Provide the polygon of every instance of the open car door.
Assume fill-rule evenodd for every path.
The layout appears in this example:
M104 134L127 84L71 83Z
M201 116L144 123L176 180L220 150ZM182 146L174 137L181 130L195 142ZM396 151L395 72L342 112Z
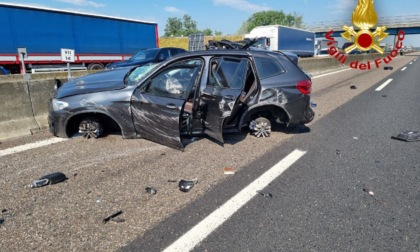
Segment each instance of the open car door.
M238 106L239 101L238 101L241 94L248 66L248 60L241 58L224 57L218 60L214 60L211 62L208 82L201 94L201 101L205 104L204 109L205 113L204 117L204 133L208 136L224 144L223 135L223 125L226 118L230 117L236 106Z
M201 65L196 65L180 64L169 67L158 73L143 84L133 93L132 102L132 112L135 128L139 136L147 139L173 148L180 149L184 148L180 138L180 117L187 98L200 73Z

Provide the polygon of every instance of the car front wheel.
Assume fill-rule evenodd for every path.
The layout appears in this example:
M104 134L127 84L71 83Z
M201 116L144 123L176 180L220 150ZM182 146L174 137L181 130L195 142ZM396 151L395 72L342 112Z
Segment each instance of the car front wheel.
M96 118L89 117L84 119L79 123L79 133L84 137L87 139L92 138L98 138L104 135L104 130L103 125L100 121L100 120Z

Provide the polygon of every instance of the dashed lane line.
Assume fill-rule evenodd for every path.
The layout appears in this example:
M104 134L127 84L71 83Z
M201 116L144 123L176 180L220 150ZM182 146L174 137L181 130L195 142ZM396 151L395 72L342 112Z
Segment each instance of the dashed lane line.
M403 71L404 71L408 68L406 67L405 67L400 70Z
M375 88L375 92L376 90L377 92L382 90L384 88L390 83L394 80L392 79L390 79L388 80L376 89Z
M305 154L307 151L295 150L278 163L263 174L217 209L195 226L164 250L164 252L169 252L190 251L227 220L236 212L253 198L257 193L256 191L261 190L278 177Z

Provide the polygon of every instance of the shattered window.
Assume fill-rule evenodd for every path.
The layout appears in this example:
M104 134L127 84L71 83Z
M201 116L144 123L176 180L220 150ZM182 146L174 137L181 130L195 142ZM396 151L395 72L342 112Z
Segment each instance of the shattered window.
M262 79L269 78L278 75L282 74L286 71L284 69L278 61L274 59L267 58L255 57L256 69L257 67L258 74L261 80Z
M197 78L200 67L195 65L187 65L189 66L182 65L184 66L179 66L168 69L159 74L151 80L151 82L147 90L147 94L148 93L159 96L177 98L186 98L193 86Z
M247 69L248 64L246 60L234 59L223 59L219 61L212 61L210 69L211 71L208 85L215 86L219 86L225 88L229 88L238 89L242 88L244 80L245 73Z

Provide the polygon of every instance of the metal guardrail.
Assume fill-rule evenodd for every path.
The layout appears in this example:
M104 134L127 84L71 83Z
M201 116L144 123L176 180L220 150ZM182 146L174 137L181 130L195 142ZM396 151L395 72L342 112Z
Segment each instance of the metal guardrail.
M385 26L388 28L393 28L416 27L420 27L420 15L408 15L406 16L379 17L376 26ZM342 30L344 25L350 26L353 24L351 18L346 20L339 20L323 22L318 22L310 24L306 24L306 29L310 31L317 32L327 32L331 30L331 29L336 30Z

